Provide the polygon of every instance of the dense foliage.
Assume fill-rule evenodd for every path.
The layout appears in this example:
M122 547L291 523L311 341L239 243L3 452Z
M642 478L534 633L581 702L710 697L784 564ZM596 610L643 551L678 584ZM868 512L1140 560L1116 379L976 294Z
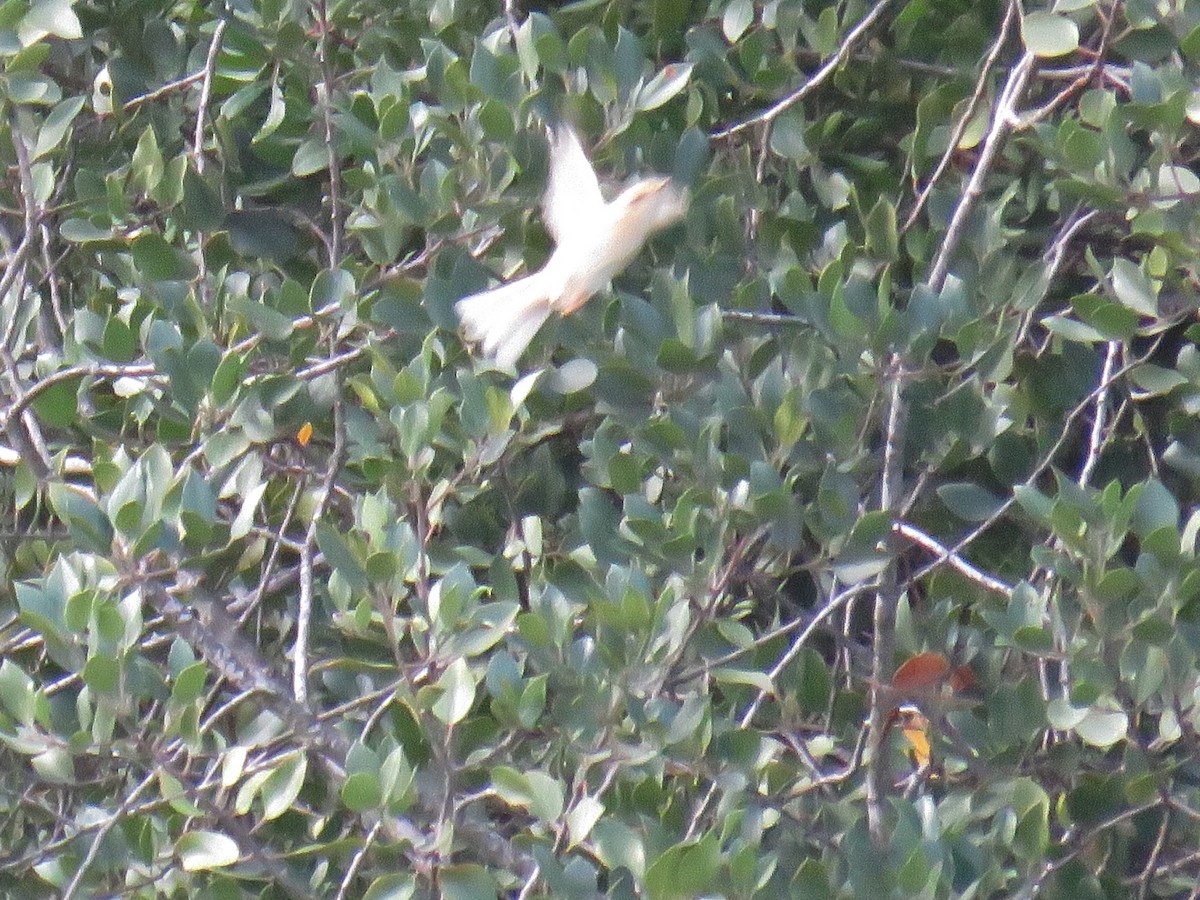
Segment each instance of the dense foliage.
M12 1L0 4L0 371L4 531L0 607L0 894L17 897L1080 897L1181 896L1200 878L1200 563L1200 330L1197 326L1200 3L1105 0L1012 3L968 0L587 0L552 8L456 0ZM572 120L611 184L648 171L672 173L692 196L687 222L656 237L609 291L541 334L515 373L476 359L457 337L454 300L543 262L552 246L536 208L546 179L545 123Z

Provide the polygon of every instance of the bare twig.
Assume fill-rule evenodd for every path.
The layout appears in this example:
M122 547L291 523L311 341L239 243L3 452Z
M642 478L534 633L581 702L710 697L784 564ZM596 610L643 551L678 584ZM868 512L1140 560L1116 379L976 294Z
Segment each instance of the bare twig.
M337 900L345 900L349 895L351 885L368 852L376 839L383 822L376 822L371 828L363 844L355 853L342 880L336 896Z
M246 599L242 607L234 611L238 616L239 624L244 624L261 604L263 598L274 585L272 574L276 569L279 554L284 546L290 546L291 542L285 539L285 535L297 508L304 491L304 483L299 481L293 491L277 532L272 534L272 549L262 569L257 586Z
M1137 358L1124 364L1107 379L1103 381L1075 406L1066 416L1060 434L1023 483L1032 486L1049 467L1070 436L1073 424L1094 402L1096 397L1130 370L1152 356L1161 342L1161 335L1145 352ZM982 522L933 561L920 568L910 576L910 580L917 581L948 562L950 554L959 554L1003 517L1016 501L1014 496L1010 496Z
M112 828L124 818L135 805L138 799L146 789L157 782L158 774L152 773L147 776L126 796L121 804L98 828L83 859L78 865L74 875L61 896L62 900L70 900L78 890L85 873L94 861L105 838Z
M344 461L345 449L345 422L340 390L341 378L337 375L338 385L333 406L334 424L334 448L313 511L300 557L300 592L296 626L296 637L292 655L293 675L293 696L296 702L302 706L307 704L308 646L314 596L313 587L314 555L316 551L316 530L324 515L338 473Z
M51 241L51 234L48 225L43 220L39 227L41 242L42 259L44 270L44 279L49 288L52 314L59 333L59 341L68 333L68 325L62 302L58 276L50 251Z
M1163 804L1163 799L1155 797L1155 799L1126 809L1076 836L1074 840L1075 846L1067 852L1045 863L1033 878L1017 896L1025 900L1036 897L1041 891L1050 876L1068 864L1086 850L1093 840L1104 831Z
M1089 437L1087 453L1079 475L1078 482L1082 487L1089 484L1103 447L1107 416L1108 395L1118 357L1121 351L1121 342L1111 341L1107 343L1105 358L1094 402L1094 413Z
M158 374L153 364L121 365L103 364L75 366L55 372L32 384L7 406L0 410L0 430L5 430L14 418L23 414L42 393L58 384L80 378L95 378L148 377Z
M1104 23L1098 42L1093 62L1089 66L1079 67L1084 70L1077 75L1069 86L1059 92L1046 104L1021 116L1019 121L1015 123L1016 127L1023 129L1032 126L1048 117L1073 95L1087 85L1097 76L1105 73L1105 61L1114 23L1118 16L1124 0L1116 0L1107 16L1101 15Z
M227 26L227 20L223 18L217 22L209 48L201 80L201 88L193 135L192 158L197 172L202 173L204 169L204 158L203 154L205 125L217 60L221 47L224 33Z
M973 94L951 132L943 155L933 173L917 196L915 205L901 229L901 233L908 232L920 214L933 190L950 163L967 128L974 116L987 85L990 72L1008 39L1009 32L1016 18L1017 12L1016 4L1010 3L998 36L984 60L975 87Z
M332 105L332 96L334 88L334 77L330 54L330 36L332 28L328 13L327 0L315 0L312 9L318 32L317 57L322 70L321 81L317 88L318 101L321 111L324 143L326 148L329 177L330 233L328 247L330 268L335 269L340 265L342 250L341 185L340 157L337 150Z
M168 83L148 93L132 98L123 105L123 111L129 112L148 102L152 102L178 90L186 88L204 79L208 71L207 65L205 69Z
M780 325L789 325L804 326L809 323L803 318L790 314L748 311L744 310L721 310L722 317L728 320L773 326Z
M324 359L295 373L296 378L307 381L332 372L369 353L371 348L370 344L363 344L353 349ZM380 339L385 339L390 332L382 335Z
M827 619L862 592L870 589L870 585L863 584L853 586L831 597L812 619L803 624L803 628L777 662L767 674L772 681L800 651L817 628ZM715 797L718 786L715 780L692 814L687 833L689 837L695 834L699 827L704 813ZM745 711L739 718L739 728L747 729L770 692L765 690L759 690ZM787 625L774 631L770 635L771 640L801 626L801 620L795 620ZM713 664L723 663L749 652L749 648L744 648ZM690 679L691 675L679 677L679 683Z
M1149 897L1155 871L1169 832L1171 819L1172 807L1168 804L1163 813L1163 817L1159 827L1155 842L1142 873L1138 880L1138 900L1145 900Z
M888 844L885 815L884 796L888 780L884 743L891 704L884 695L883 688L891 682L894 647L895 614L899 593L897 564L894 557L878 577L873 618L872 692L868 726L868 742L871 752L867 765L865 782L868 826L873 842L881 848ZM890 366L889 402L886 426L879 509L885 513L893 513L901 501L903 490L903 461L906 433L907 409L904 397L904 385L907 375L903 360L897 352Z
M37 232L37 223L40 212L37 203L29 149L25 141L16 110L10 110L9 120L11 141L16 155L24 233L18 246L9 259L7 267L0 279L0 304L9 292L13 291L14 309L18 309L26 291L26 263ZM5 327L0 342L1 347L12 349L15 329L22 317L15 313Z
M1015 107L1034 69L1036 57L1027 50L1011 71L993 110L991 126L984 140L981 152L960 201L956 207L938 253L931 268L927 281L934 293L940 293L944 285L950 262L966 230L967 222L983 190L983 184L995 161L1000 148L1016 121Z
M713 140L724 139L761 124L769 126L784 112L803 100L830 77L844 64L856 42L873 26L888 6L888 0L882 0L847 33L836 53L823 64L805 84L764 111L741 122L711 134Z
M897 522L893 527L895 532L915 544L945 559L947 564L966 578L988 591L1004 596L1010 596L1014 588L1002 580L980 569L947 547L929 534L906 522Z

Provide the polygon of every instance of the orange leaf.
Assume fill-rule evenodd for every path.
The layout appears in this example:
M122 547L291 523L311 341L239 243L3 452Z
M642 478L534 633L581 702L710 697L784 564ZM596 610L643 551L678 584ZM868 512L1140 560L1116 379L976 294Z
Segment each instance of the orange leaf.
M926 652L912 657L899 666L893 677L893 686L898 690L904 692L919 691L937 687L942 684L950 673L950 666L944 655L934 652Z
M305 422L298 431L296 437L297 442L302 446L307 446L313 434L314 429L311 422Z

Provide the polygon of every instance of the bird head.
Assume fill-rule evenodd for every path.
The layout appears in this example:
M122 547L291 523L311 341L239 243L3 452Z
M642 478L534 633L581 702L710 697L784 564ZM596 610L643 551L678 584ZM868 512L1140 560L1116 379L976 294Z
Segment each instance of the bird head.
M681 220L686 212L688 201L687 192L678 188L669 177L654 177L641 180L629 187L617 198L617 202L625 206L628 215L644 223L648 231L656 231L667 227Z

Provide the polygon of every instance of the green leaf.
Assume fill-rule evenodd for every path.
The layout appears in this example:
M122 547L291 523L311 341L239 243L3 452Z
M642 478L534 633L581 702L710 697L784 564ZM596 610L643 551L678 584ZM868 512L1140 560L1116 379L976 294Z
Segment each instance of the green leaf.
M267 115L258 131L252 139L252 143L258 143L265 140L275 133L284 120L286 111L283 93L279 85L278 79L274 79L271 84L270 103Z
M175 678L171 696L172 702L182 705L190 704L199 699L204 690L208 674L208 666L203 662L194 662L181 670Z
M164 175L164 161L153 126L147 126L143 131L133 154L130 164L131 181L143 194L150 195L155 191Z
M1000 508L1005 501L979 485L967 482L941 484L937 489L938 496L950 511L960 519L970 522L981 522L986 520Z
M574 847L587 838L598 821L605 811L605 805L595 797L585 794L574 804L567 814L566 821L569 837L567 849Z
M68 41L82 38L82 28L77 15L71 7L69 0L34 0L32 7L21 22L19 28L20 40L27 46L47 35L53 35Z
M411 900L416 894L416 880L411 874L387 874L379 877L374 880L363 895L363 900Z
M529 680L522 691L518 702L517 711L518 719L524 728L531 729L536 726L544 710L546 702L548 675L542 674Z
M811 156L804 134L804 118L799 110L789 110L778 118L771 129L770 144L771 151L786 159L798 161L808 160Z
M754 21L754 5L752 0L731 0L725 8L722 18L722 31L728 41L735 44Z
M69 218L62 223L59 229L60 235L66 240L71 242L80 243L110 240L113 235L110 229L101 227L94 224L89 220L81 218Z
M349 775L341 789L341 798L346 807L355 812L359 812L378 807L382 800L382 787L378 773L359 770Z
M1069 17L1039 10L1023 15L1021 27L1023 40L1027 49L1036 56L1044 58L1058 57L1075 51L1079 45L1079 28Z
M106 322L102 341L104 355L107 359L120 363L132 361L138 354L138 346L136 338L129 326L121 318L113 317Z
M432 708L434 715L445 724L452 725L462 721L469 712L474 702L477 683L474 676L464 659L455 659L447 668L436 684L441 690L441 695Z
M64 429L70 428L76 423L78 414L78 391L81 382L78 378L58 382L40 393L33 402L33 409L41 421L50 427Z
M300 247L299 235L287 217L279 211L267 209L233 210L226 215L224 224L229 229L231 241L235 251L244 256L267 258L279 262L285 262L297 255Z
M184 871L201 871L229 866L235 863L241 856L236 842L226 835L216 832L199 830L186 833L176 842L175 850Z
M352 274L344 269L321 271L314 280L310 292L310 306L314 311L323 309L330 306L343 305L354 297L356 288Z
M442 900L496 900L498 887L495 881L484 867L474 864L459 864L440 867L438 873Z
M1178 501L1166 486L1155 477L1146 481L1138 498L1131 524L1132 528L1139 536L1146 537L1161 528L1178 528L1180 512Z
M285 762L274 770L262 785L259 794L263 802L262 821L269 821L278 817L291 808L303 785L307 769L307 757L302 754L298 754ZM354 776L349 777L343 789L343 801L346 797L346 788ZM356 809L347 802L348 807L360 811L362 807Z
M121 665L114 657L97 655L88 659L84 667L82 674L84 681L91 690L99 694L112 694L116 692L120 684Z
M348 541L329 524L323 522L318 524L316 532L318 546L325 557L327 563L339 573L355 591L366 592L370 583L364 565Z
M84 98L76 96L65 99L56 105L46 119L38 133L37 142L31 154L31 161L36 161L57 148L70 131L71 125L85 104Z
M644 877L646 866L645 847L641 836L635 831L624 823L612 818L603 818L593 827L593 840L599 860L611 871L623 866L640 879Z
M748 685L768 694L774 694L775 688L769 676L764 672L751 669L737 669L729 667L719 667L713 669L710 674L718 683L743 685Z
M303 178L321 171L327 168L329 164L329 155L327 147L323 140L316 138L312 138L302 143L293 157L291 169L294 176L298 178Z
M189 163L184 173L183 184L183 202L179 217L186 228L197 231L211 231L221 226L225 219L225 209L218 193Z
M1127 735L1129 724L1129 716L1117 705L1115 700L1103 701L1088 708L1085 714L1075 726L1074 730L1085 743L1095 747L1108 748Z
M899 258L899 238L895 207L886 198L880 197L863 222L866 233L868 252L872 253L876 258L886 262L893 262Z
M5 659L0 662L0 702L12 717L20 724L28 726L33 722L36 705L35 683L31 677L19 666L11 660Z
M1140 315L1155 318L1158 314L1158 305L1155 291L1147 277L1137 265L1125 258L1118 258L1113 261L1111 273L1111 285L1117 299L1124 305Z
M554 822L562 815L564 800L564 786L544 771L519 772L511 767L501 766L491 770L492 788L498 796L511 805L525 808L538 819L545 822Z
M654 900L683 900L700 896L710 890L718 873L720 864L720 848L716 835L710 834L696 842L686 842L673 846L652 863L646 873L648 896Z
M687 62L668 64L640 89L637 95L636 105L638 110L643 112L657 109L672 99L686 87L691 77L694 64Z
M68 785L77 783L77 776L71 754L64 748L51 748L32 757L30 763L36 774L39 778L51 784Z
M149 231L134 239L132 246L134 264L142 275L150 281L170 281L191 279L196 273L196 266L190 259L170 245L161 235Z

